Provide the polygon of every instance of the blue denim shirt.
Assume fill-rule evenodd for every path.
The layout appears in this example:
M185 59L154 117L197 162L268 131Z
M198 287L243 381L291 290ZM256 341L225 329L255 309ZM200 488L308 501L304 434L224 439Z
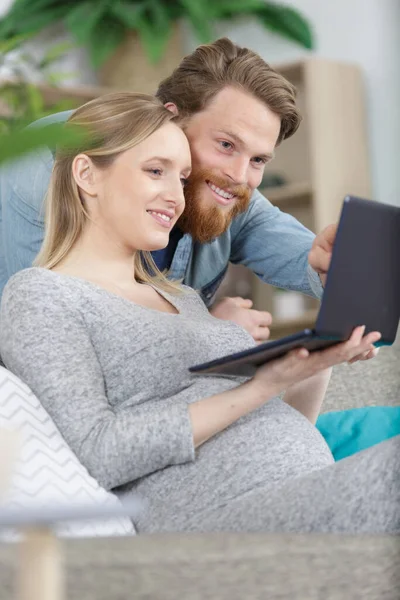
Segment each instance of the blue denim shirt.
M193 241L189 234L185 234L178 243L168 276L174 279L182 279L184 283L198 290L207 305L211 305L216 292L227 270L229 262L245 265L265 282L278 287L299 291L321 299L323 289L318 274L308 265L308 255L315 235L292 217L271 204L257 189L253 194L247 211L235 218L228 230L210 243L202 244ZM31 265L41 246L44 230L44 200L51 174L53 163L53 155L47 147L2 168L0 175L0 221L1 233L0 256L0 296L8 278L16 272ZM62 121L69 117L70 111L40 119L40 123Z

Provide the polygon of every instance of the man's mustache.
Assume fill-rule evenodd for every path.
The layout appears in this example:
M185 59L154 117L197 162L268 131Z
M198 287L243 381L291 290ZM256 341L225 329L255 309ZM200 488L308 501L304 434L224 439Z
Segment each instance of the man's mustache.
M235 184L210 170L201 170L195 171L189 176L186 188L200 185L202 183L210 183L216 187L230 193L239 198L245 197L253 190L247 185L240 184Z

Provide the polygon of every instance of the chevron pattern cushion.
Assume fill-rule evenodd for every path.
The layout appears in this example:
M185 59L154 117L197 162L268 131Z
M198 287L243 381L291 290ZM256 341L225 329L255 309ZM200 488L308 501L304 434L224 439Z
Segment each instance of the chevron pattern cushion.
M73 504L120 505L117 497L103 489L82 465L66 443L50 417L31 390L9 371L0 366L0 428L17 430L21 438L20 458L14 470L12 484L4 503L7 507L20 508L56 505L64 506ZM72 537L81 537L132 535L135 531L130 518L117 517L99 522L93 521L63 524L58 530L58 534Z

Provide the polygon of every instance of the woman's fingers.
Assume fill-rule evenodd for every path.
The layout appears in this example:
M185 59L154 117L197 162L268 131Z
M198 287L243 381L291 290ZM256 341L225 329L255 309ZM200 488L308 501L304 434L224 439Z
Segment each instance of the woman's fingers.
M359 326L354 329L350 337L347 341L323 350L311 353L311 357L316 364L318 368L327 368L343 362L355 362L361 359L365 360L374 357L377 353L373 345L380 339L381 335L379 332L371 332L364 337L365 326Z
M367 350L361 354L348 361L350 365L351 364L352 364L358 361L358 360L362 360L363 361L368 360L377 356L379 352L379 348L374 348L376 347L372 346Z
M351 364L359 360L366 360L375 357L378 350L372 345L381 338L380 332L372 332L364 336L365 326L360 326L355 328L350 337L347 341L323 350L310 352L305 348L300 348L292 351L282 360L285 361L285 371L288 377L292 375L296 377L300 374L302 378L306 378L320 371L334 366L341 363L347 362Z
M348 362L353 362L373 350L373 344L379 340L382 335L378 332L371 332L364 336L365 326L356 327L348 341L340 345L339 351L342 355L342 358Z

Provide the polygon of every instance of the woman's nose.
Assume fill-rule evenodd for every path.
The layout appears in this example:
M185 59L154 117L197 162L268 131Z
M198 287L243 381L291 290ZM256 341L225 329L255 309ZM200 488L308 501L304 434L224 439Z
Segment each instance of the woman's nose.
M164 199L171 205L178 206L185 202L184 193L181 181L179 181L179 185L174 185L165 190Z

